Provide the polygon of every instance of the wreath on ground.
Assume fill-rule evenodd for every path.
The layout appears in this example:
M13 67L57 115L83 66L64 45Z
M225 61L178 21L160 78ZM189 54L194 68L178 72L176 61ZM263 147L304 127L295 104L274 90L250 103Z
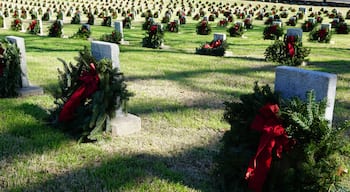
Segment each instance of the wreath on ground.
M256 83L253 93L240 96L241 102L233 101L224 102L225 108L224 119L231 125L231 129L225 133L222 140L223 145L216 159L218 179L224 191L267 191L272 192L285 191L289 192L300 191L318 191L322 192L335 191L350 191L344 184L344 175L348 172L350 156L349 157L350 144L345 132L350 126L348 122L338 128L332 128L324 117L326 101L315 101L315 95L311 90L307 95L306 101L301 101L298 97L290 100L282 100L278 94L272 92L268 85L261 87Z
M196 54L205 55L220 56L224 56L225 52L228 47L226 40L223 40L225 41L218 39L220 40L214 40L210 42L208 42L200 46L200 48L196 48Z
M12 44L6 40L0 40L0 97L2 98L15 97L18 95L17 91L22 85L21 74L22 74L21 70L20 61L20 54L19 50L15 44Z
M282 35L283 37L283 28L278 25L273 25L265 27L263 33L263 37L264 39L275 40L279 39Z
M120 44L120 42L122 39L122 35L119 31L115 30L113 30L111 34L105 34L100 37L101 42L102 41L109 42L113 43Z
M265 60L268 61L276 62L282 65L298 66L302 64L305 60L305 59L310 53L310 49L302 46L302 42L299 40L298 36L286 36L285 34L284 40L275 40L275 42L266 49L264 54L265 56Z
M105 18L104 16L101 24L102 26L106 26L110 27L111 26L111 22L112 20L111 16L106 16Z
M305 21L302 25L301 27L304 33L305 32L309 32L313 30L316 26L316 23L309 21Z
M242 23L236 23L227 30L230 36L233 37L241 37L244 33L244 26L243 28Z
M87 24L91 25L95 25L94 24L95 19L94 16L90 11L87 15L88 19Z
M199 22L196 27L196 33L200 35L208 35L210 34L212 30L210 24L209 25L208 21L204 20L200 22Z
M132 24L131 23L132 17L128 16L124 18L122 22L123 24L123 28L130 29L131 29Z
M149 29L146 34L146 37L143 38L142 45L143 47L154 48L160 48L164 41L164 31L161 25L157 24L153 24Z
M327 28L314 28L309 34L309 40L312 41L316 41L320 42L329 43L331 39L331 33L329 29Z
M18 18L17 18L13 20L11 24L11 29L15 31L20 31L22 28L22 20Z
M91 32L90 25L88 24L83 24L79 29L72 37L72 38L81 39L85 39L85 40L89 38L91 36Z
M349 27L348 27L347 23L343 22L340 22L335 30L337 34L349 34Z
M40 34L40 31L39 20L32 20L27 29L28 33L36 35L36 34Z
M173 32L177 33L179 30L179 24L175 21L171 21L173 22L169 22L166 27L167 31L172 32Z
M49 33L48 36L51 37L61 37L62 35L62 31L63 27L62 22L64 21L60 20L56 20L50 27L49 29Z
M119 72L117 68L113 68L111 60L104 59L97 62L86 47L80 54L76 65L70 64L68 65L65 61L61 60L64 67L63 71L59 70L59 83L60 89L56 94L56 106L51 112L51 117L53 125L73 135L78 137L80 142L93 141L103 137L103 132L110 131L109 120L114 116L117 109L123 106L132 94L127 91L123 74Z

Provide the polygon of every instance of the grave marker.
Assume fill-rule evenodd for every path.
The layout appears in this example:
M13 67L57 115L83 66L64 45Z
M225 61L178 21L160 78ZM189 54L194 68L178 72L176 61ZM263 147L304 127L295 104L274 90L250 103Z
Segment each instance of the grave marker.
M334 103L335 99L336 89L337 75L323 72L306 70L295 67L284 66L276 67L275 91L280 92L282 97L286 99L296 96L304 100L306 99L306 91L314 90L316 96L316 100L319 101L323 99L327 99L327 107L325 113L325 117L331 124L333 116Z
M219 40L225 41L226 39L226 34L220 33L215 33L214 36L214 41Z
M274 21L273 20L272 25L276 25L280 27L282 27L282 22L280 21Z
M132 114L122 112L121 108L116 111L116 116L111 119L110 124L111 124L112 136L122 136L132 134L141 130L141 119L138 117ZM106 59L110 59L112 60L113 68L118 68L119 71L120 69L119 56L119 48L117 44L99 41L92 41L91 46L92 55L96 58L96 60ZM118 99L120 98L115 98Z
M328 29L326 30L331 31L331 29L332 25L328 23L322 23L321 25L321 29Z
M287 28L287 32L286 36L298 36L300 42L302 39L302 33L303 33L301 28L289 28L288 30Z
M21 89L17 91L19 91L19 95L22 96L38 95L43 94L43 89L40 87L36 86L32 86L29 81L27 70L26 54L25 45L24 39L20 37L12 36L6 36L6 39L11 43L16 45L19 50L20 54L20 65L22 73L21 75L22 85Z

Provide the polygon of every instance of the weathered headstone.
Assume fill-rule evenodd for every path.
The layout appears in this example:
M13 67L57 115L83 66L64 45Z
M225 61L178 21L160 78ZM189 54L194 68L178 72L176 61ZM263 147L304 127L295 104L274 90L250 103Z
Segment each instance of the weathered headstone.
M117 31L121 34L122 38L122 42L124 40L123 25L124 24L120 21L115 21L114 23L114 27L116 31Z
M122 136L131 134L137 132L141 130L141 119L138 117L132 114L122 112L122 110L118 109L116 113L116 116L111 119L110 124L111 124L112 136ZM113 64L113 68L118 68L119 71L120 69L119 56L119 48L117 44L99 41L92 41L91 46L92 55L97 59L95 60L107 59L111 59Z
M18 47L20 54L20 62L22 74L21 73L22 86L20 90L19 91L19 95L22 96L38 95L43 94L43 89L40 87L36 86L32 86L29 81L27 70L26 54L25 43L23 38L14 36L6 36L6 38L10 43L14 44Z
M302 33L303 33L301 28L289 28L288 30L287 28L287 32L286 36L298 36L298 37L301 42L302 38Z
M112 60L113 67L116 68L120 69L119 52L119 48L117 44L107 43L109 42L97 41L92 41L91 45L91 49L92 55L97 59L95 60L100 60L106 58Z
M282 27L282 22L280 21L274 21L273 20L272 25L276 25L280 27Z
M214 33L214 41L219 40L225 41L226 39L226 34L222 33Z
M307 13L307 9L304 7L299 7L299 11L303 13L305 15Z
M321 25L321 29L328 29L326 30L331 31L331 29L332 25L329 23L322 23Z
M276 67L275 88L275 92L280 92L282 97L288 99L295 96L300 98L305 101L307 91L314 90L316 96L316 100L319 101L323 99L327 99L327 107L325 113L325 118L331 122L332 122L334 105L336 90L337 75L323 72L313 71L302 69L295 67L284 66Z

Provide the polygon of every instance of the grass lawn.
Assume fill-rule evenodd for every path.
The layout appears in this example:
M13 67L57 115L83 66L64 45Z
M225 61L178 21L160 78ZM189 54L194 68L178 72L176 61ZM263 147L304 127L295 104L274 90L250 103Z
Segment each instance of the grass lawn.
M26 44L28 71L31 83L44 88L45 95L22 98L0 99L0 191L218 191L213 173L213 158L219 149L221 136L230 126L222 118L224 108L223 102L227 100L239 100L239 95L251 92L255 81L273 86L274 80L274 70L277 64L264 61L264 51L273 41L262 39L263 21L254 20L254 29L245 32L245 38L228 37L229 51L233 52L233 57L224 58L198 55L194 54L195 49L205 42L212 40L213 35L205 36L196 35L195 28L197 22L188 17L188 23L180 28L180 32L175 34L167 32L165 36L165 44L171 47L163 50L143 48L141 42L145 32L141 30L142 18L134 21L132 29L124 29L124 38L131 45L120 45L121 71L125 74L129 90L135 94L128 104L128 111L142 118L142 132L124 137L109 138L93 143L77 144L76 140L62 132L49 126L45 120L48 115L48 110L54 107L54 92L58 87L57 68L63 68L58 58L75 63L74 58L84 46L90 47L90 42L83 40L42 37L9 30L0 29L0 38L10 35L24 37ZM333 35L331 44L308 42L308 33L303 33L303 46L311 48L311 53L308 59L308 65L301 68L338 74L337 90L333 125L338 125L350 117L350 62L349 35ZM99 26L101 20L97 20L92 28L92 38L97 39L103 34L111 32L114 28ZM63 26L65 35L72 36L80 26L67 24ZM216 27L217 19L211 23L213 32L226 33L226 28ZM44 28L48 27L50 23L44 23ZM341 9L344 15L348 9ZM292 5L275 4L287 7ZM298 28L303 21L299 20Z

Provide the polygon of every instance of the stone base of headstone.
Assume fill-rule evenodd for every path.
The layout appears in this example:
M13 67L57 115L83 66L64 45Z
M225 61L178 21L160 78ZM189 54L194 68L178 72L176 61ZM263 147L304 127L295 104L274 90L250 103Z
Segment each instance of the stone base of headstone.
M20 97L25 97L29 96L42 95L44 93L43 88L36 86L30 86L28 87L20 88L18 91Z
M129 42L124 40L122 40L118 43L120 43L120 45L129 45Z
M160 49L170 49L170 46L169 46L162 44L160 47Z
M123 136L128 135L141 131L141 118L135 115L127 113L128 114L118 114L112 119L111 120L111 124L112 136Z
M245 39L249 38L247 37L243 35L242 34L241 38Z
M233 57L233 52L229 51L225 51L224 57Z

